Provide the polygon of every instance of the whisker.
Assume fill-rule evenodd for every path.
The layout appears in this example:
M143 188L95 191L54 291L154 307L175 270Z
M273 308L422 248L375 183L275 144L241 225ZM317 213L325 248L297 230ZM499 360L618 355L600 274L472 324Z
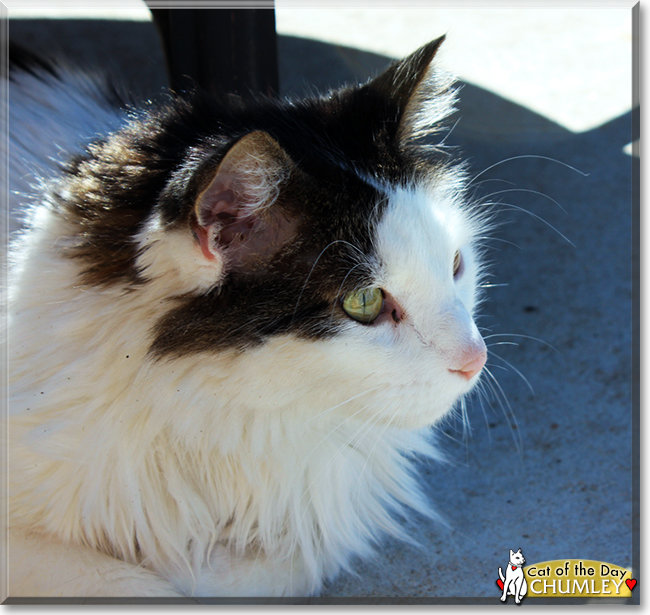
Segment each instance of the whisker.
M495 369L499 369L506 372L509 370L506 367L498 365L493 364L489 364L488 367Z
M541 343L555 351L559 353L559 350L549 343L542 339L527 335L521 334L494 333L486 336L483 336L484 340L489 339L495 337L516 337L520 338L529 339Z
M503 362L518 375L520 376L531 392L531 394L535 395L534 389L526 377L516 368L508 361L504 359L495 353L491 353L491 356Z
M469 416L467 400L473 395L479 391L479 387L484 383L480 381L475 392L462 397L458 401L458 406L454 406L449 415L450 421L447 425L455 431L459 431L452 422L460 421L461 429L461 438L459 439L446 432L441 425L438 431L453 442L461 446L468 450L472 432L471 423ZM485 414L484 408L483 413Z
M337 296L339 296L346 281L352 272L353 270L362 265L362 263L357 263L356 265L349 270L340 285L337 294ZM332 310L330 316L330 320L331 322L334 318L334 314L337 306L336 302L332 308Z
M491 182L499 182L514 186L516 186L516 184L515 183L504 179L498 178L489 178L482 180L473 185L478 186L484 183Z
M532 217L540 221L549 227L557 233L561 237L571 245L575 248L575 244L569 240L569 239L550 223L536 214L522 207L520 207L510 203L503 204L499 204L504 208L508 208L526 213Z
M488 419L487 413L485 408L484 401L489 404L488 395L485 391L483 387L486 381L481 380L477 389L479 403L483 416L488 436L488 442L491 443L492 441L492 435L490 423Z
M326 410L319 413L302 424L301 427L303 427L311 422L311 421L321 417L330 412L368 393L383 387L387 385L382 384L365 390L355 395L336 405L331 407Z
M484 379L481 379L478 383L476 388L472 395L475 395L481 410L485 424L488 436L488 441L492 442L490 422L489 422L484 402L489 403L489 396L485 389L490 387L490 383Z
M556 159L541 155L527 154L525 155L519 155L502 160L488 167L479 173L470 181L468 185L473 184L476 179L488 171L502 164L519 159L532 158L545 160L559 164L585 177L589 177L589 174L581 171L574 167L566 163Z
M447 133L444 137L436 146L436 147L440 147L444 145L446 140L447 140L454 130L459 123L462 118L460 116L453 125L447 132Z
M489 236L481 236L476 238L479 240L485 240L491 242L495 241L507 244L512 246L522 251L522 247L515 243L501 238Z
M457 438L456 438L446 431L442 429L440 429L436 432L441 434L445 437L449 439L456 444L461 445L463 444L463 442Z
M292 316L292 323L295 318L296 313L301 299L304 293L305 289L314 270L320 259L329 248L334 245L340 243L347 245L357 251L362 255L364 254L360 249L349 242L345 240L334 240L327 245L320 253L312 266L308 275L302 287L295 306Z
M466 398L462 397L460 401L461 416L462 432L463 441L467 449L469 448L469 444L471 429L467 408Z
M521 438L517 421L511 406L501 386L496 378L488 368L484 368L484 371L491 380L493 385L492 389L495 394L495 399L498 401L501 408L507 421L512 420L511 432L513 439L521 460L523 458L523 454ZM515 437L515 429L517 433ZM498 390L499 395L496 394Z
M539 191L531 189L519 188L511 188L511 189L496 191L484 196L485 200L501 194L517 192L531 193L546 198L552 202L560 208L564 213L568 215L564 207L557 201L548 195Z

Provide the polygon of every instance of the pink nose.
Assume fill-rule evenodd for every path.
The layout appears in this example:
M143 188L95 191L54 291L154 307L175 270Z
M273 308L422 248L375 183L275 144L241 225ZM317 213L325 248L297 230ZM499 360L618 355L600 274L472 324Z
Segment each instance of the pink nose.
M469 380L479 373L485 364L487 359L487 353L484 351L482 351L479 356L474 358L469 362L458 370L449 370L458 374L467 380Z

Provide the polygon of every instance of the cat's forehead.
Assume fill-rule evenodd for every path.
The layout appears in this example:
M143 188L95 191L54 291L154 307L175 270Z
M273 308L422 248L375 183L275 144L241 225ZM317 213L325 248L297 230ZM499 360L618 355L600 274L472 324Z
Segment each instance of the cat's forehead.
M376 230L376 242L378 253L388 266L395 268L409 268L417 270L420 265L429 266L433 263L443 263L450 250L454 252L473 240L474 230L471 218L468 214L463 193L456 188L458 179L453 170L448 170L445 174L441 174L437 181L426 183L416 183L410 186L396 186L387 190L385 198L386 204Z

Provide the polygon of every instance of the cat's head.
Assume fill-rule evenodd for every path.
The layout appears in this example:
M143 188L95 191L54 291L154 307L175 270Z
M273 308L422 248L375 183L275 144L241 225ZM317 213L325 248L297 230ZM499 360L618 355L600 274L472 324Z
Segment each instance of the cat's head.
M134 217L129 244L102 269L102 254L90 248L83 258L96 260L86 271L87 280L100 286L117 277L134 280L134 293L164 288L169 309L147 329L151 361L182 366L185 373L201 371L218 393L219 405L261 412L309 411L416 428L435 422L475 385L486 356L486 347L473 319L481 270L476 244L485 224L467 201L464 173L432 138L452 109L454 94L450 78L430 66L442 39L430 43L362 86L342 89L323 97L297 102L259 101L253 105L227 108L198 99L151 120L140 120L102 147L127 150L135 161L148 156L150 163L139 184L159 187L153 207ZM133 258L119 270L115 262L131 250Z
M510 560L509 560L512 565L521 566L525 563L525 559L520 549L516 552L510 550Z

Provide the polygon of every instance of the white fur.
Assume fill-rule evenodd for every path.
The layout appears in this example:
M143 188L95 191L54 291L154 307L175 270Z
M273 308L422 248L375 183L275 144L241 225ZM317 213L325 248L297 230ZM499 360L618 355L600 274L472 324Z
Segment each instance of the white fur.
M439 131L443 126L442 122L453 112L456 101L456 90L454 86L455 80L451 74L439 68L430 67L424 78L424 82L416 91L414 96L409 100L401 126L399 138L403 141L403 145L408 145L409 141L420 139L431 135Z
M136 242L142 253L138 261L139 270L144 278L155 277L157 272L165 271L166 278L164 282L168 296L172 294L181 295L186 293L207 291L221 282L225 272L223 255L217 250L213 251L214 258L210 261L203 256L199 245L190 234L181 230L167 230L159 215L151 218L136 238Z
M472 320L479 272L474 246L478 225L459 205L454 175L442 175L433 186L391 191L386 215L378 226L376 282L404 307L405 321L369 327L350 321L341 336L314 342L281 335L247 352L226 351L159 360L147 356L151 326L171 308L170 295L209 287L221 278L220 264L202 262L192 237L165 232L154 218L136 240L145 249L138 261L149 281L131 293L121 288L89 288L78 285L78 263L62 257L56 248L71 230L44 203L35 210L33 229L15 242L9 310L10 414L10 522L12 535L10 595L80 595L301 595L319 592L324 580L350 565L353 555L368 555L384 533L406 538L396 516L411 508L434 517L417 485L412 459L423 456L438 458L428 429L475 385L455 373L483 344ZM463 276L453 280L454 251L461 250L465 264Z

